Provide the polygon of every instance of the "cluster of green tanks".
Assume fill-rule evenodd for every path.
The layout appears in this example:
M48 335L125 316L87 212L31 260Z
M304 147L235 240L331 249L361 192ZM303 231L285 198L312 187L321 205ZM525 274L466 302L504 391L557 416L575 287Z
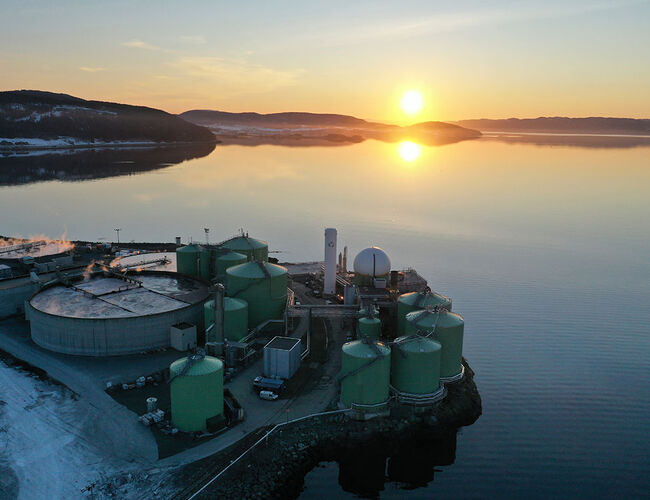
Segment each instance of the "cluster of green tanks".
M462 353L464 322L461 316L451 311L451 298L431 292L401 294L397 303L397 338L388 343L380 342L381 322L375 315L364 312L359 320L358 340L346 343L342 349L341 388L341 405L348 408L371 408L386 402L392 389L397 394L421 397L433 394L440 390L441 382L455 380L462 375Z
M268 246L266 242L242 235L230 239L218 245L208 247L192 243L176 249L177 272L208 281L220 283L225 286L226 295L223 300L224 336L227 341L238 342L247 336L250 328L254 328L268 320L281 319L285 310L287 293L287 269L268 262ZM223 363L218 359L207 356L186 368L189 358L181 358L170 365L172 417L173 425L182 431L190 432L205 431L207 420L223 415ZM215 322L215 299L204 303L204 315L206 328Z
M177 272L209 281L215 281L225 285L227 298L224 309L226 339L236 341L244 337L249 328L254 328L268 320L281 319L286 305L287 270L283 267L268 262L268 244L264 241L241 235L209 248L194 243L180 247L176 250L177 258ZM214 300L205 304L205 325L213 324L215 311ZM243 319L245 315L247 319L245 326Z
M177 259L177 272L209 281L214 278L220 281L225 279L227 269L233 266L253 261L268 261L268 246L267 242L246 236L237 236L215 246L206 247L195 243L179 247L176 251Z

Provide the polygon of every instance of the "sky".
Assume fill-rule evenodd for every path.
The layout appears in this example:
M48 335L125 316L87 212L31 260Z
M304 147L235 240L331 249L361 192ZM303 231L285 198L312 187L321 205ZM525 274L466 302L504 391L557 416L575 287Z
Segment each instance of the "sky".
M150 106L177 113L192 109L269 112L296 111L339 113L399 123L415 117L405 117L399 106L400 96L409 89L420 91L426 104L416 121L549 116L610 116L650 118L650 0L532 1L326 1L166 1L160 0L64 1L1 0L0 5L0 90L35 89L66 93L84 98Z

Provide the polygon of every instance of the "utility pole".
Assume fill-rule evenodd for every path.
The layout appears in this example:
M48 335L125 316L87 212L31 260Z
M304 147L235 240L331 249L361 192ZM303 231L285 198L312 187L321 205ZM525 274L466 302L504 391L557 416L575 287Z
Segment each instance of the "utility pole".
M119 237L119 233L121 230L121 228L115 228L114 230L117 234L117 244L119 248L120 241Z

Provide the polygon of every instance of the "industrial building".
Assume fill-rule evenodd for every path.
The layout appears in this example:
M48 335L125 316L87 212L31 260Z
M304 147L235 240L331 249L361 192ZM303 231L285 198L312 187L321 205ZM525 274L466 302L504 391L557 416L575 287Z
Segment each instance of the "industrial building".
M125 275L109 272L97 273L87 280L67 283L55 283L40 290L29 300L27 315L29 319L33 341L44 348L63 353L90 356L105 356L129 354L169 347L170 343L170 326L184 322L194 324L203 330L203 304L208 296L208 286L197 280L166 272L144 271Z
M301 341L297 338L275 336L264 348L264 377L288 380L295 374L300 366L301 356Z
M164 385L163 398L171 406L153 409L152 394L147 394L147 412L140 420L172 434L179 432L203 436L218 432L243 418L243 408L224 385L241 387L241 372L248 371L247 391L236 395L257 411L273 411L274 400L299 395L316 380L336 387L327 404L334 403L351 418L366 419L389 414L394 406L430 407L446 396L446 385L464 378L462 351L465 321L452 310L452 299L429 289L426 281L414 269L393 269L388 253L375 245L359 250L348 270L348 249L337 252L338 230L326 228L323 262L281 265L269 255L268 243L243 233L215 244L201 244L169 244L123 249L102 246L102 257L53 245L30 242L4 252L11 257L0 271L0 314L16 315L24 305L31 338L36 345L55 352L81 356L121 356L171 349L182 352L175 361L168 357L157 378ZM144 377L119 386L142 388L150 377ZM325 366L333 371L321 376ZM252 364L255 377L249 377ZM173 350L161 354L173 356Z
M57 279L62 273L69 274L81 274L79 267L87 265L75 261L73 255L74 245L66 241L35 239L29 240L0 238L0 319L25 314L24 302L45 284Z

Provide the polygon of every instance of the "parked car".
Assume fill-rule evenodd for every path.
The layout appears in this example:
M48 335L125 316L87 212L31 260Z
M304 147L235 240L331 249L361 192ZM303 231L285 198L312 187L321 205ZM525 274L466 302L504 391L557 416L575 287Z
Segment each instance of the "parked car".
M253 385L257 390L264 391L270 391L276 394L280 394L284 390L285 386L284 380L280 379L267 378L262 376L256 376L253 381Z
M277 394L272 391L267 390L264 390L260 391L259 396L260 398L266 400L270 400L270 401L278 399L278 394Z

